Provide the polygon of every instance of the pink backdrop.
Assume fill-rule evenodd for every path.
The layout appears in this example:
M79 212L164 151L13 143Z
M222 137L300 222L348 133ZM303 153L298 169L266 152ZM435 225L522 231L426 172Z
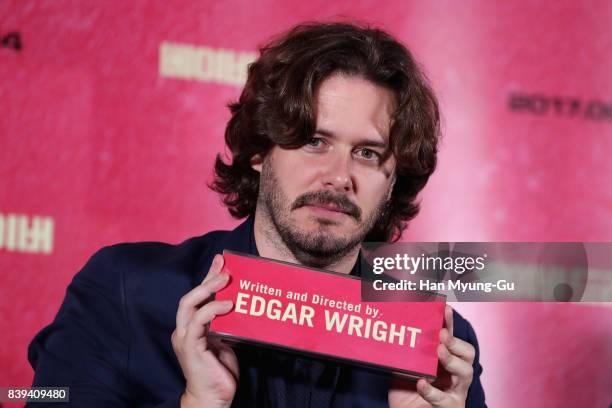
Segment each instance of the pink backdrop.
M26 359L26 346L37 331L54 318L70 279L97 248L120 241L157 240L174 242L215 229L236 226L216 197L207 187L215 154L223 149L223 129L229 116L225 104L238 97L246 63L269 37L303 20L345 18L367 21L386 29L406 43L426 70L440 99L445 124L439 168L422 195L422 211L403 238L418 241L612 241L612 29L612 3L604 1L498 2L485 1L319 1L57 1L0 1L0 284L0 386L29 385L33 375ZM607 407L612 401L612 309L609 304L461 304L454 305L474 324L481 344L485 391L491 407Z

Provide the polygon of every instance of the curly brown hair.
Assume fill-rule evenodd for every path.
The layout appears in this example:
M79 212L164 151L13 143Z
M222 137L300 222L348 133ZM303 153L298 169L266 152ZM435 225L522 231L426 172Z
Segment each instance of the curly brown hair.
M416 197L435 169L440 123L438 103L424 75L407 49L384 31L351 23L309 23L298 25L260 49L260 57L249 66L247 81L238 101L229 105L232 115L225 132L225 141L232 154L232 161L227 165L218 153L215 164L215 178L209 187L223 195L223 201L233 217L240 218L254 214L258 198L260 174L251 167L251 158L257 154L265 156L275 144L285 148L296 148L304 145L313 137L316 126L316 91L323 80L337 73L359 76L394 91L397 101L390 133L390 152L396 159L396 180L389 203L379 221L366 237L367 241L397 241L409 220L415 217L420 209Z

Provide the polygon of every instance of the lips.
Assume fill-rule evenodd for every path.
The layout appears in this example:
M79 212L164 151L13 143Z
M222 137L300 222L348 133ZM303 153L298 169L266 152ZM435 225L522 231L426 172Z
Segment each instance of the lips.
M321 208L330 211L332 211L347 214L349 214L348 210L345 209L339 206L331 204L308 204L311 206Z
M348 213L341 207L329 204L310 204L306 206L314 215L328 219L334 219L338 221L347 216L351 217L351 214Z

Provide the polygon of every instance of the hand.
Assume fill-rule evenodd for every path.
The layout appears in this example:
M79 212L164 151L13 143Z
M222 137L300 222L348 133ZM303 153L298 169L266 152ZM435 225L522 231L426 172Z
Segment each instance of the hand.
M468 390L473 378L473 363L475 356L475 349L471 344L453 336L453 309L447 305L445 309L445 328L441 329L439 334L441 343L437 350L440 361L444 370L434 383L430 384L424 379L420 378L416 384L412 381L395 377L389 392L389 407L394 408L423 408L428 407L445 408L464 407Z
M208 325L215 317L229 312L234 304L231 300L219 301L210 300L213 294L227 285L229 278L228 273L220 273L223 265L223 257L219 254L214 257L212 264L206 277L202 283L181 298L176 318L176 328L172 335L172 345L186 380L186 388L181 400L181 407L203 406L210 407L229 407L235 394L239 375L239 368L236 356L231 348L217 340L209 339L207 335Z

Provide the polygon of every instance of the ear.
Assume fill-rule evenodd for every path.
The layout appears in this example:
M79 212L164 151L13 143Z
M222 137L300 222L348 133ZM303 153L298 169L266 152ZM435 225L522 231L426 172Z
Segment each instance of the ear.
M261 155L262 154L255 154L250 160L250 164L253 169L258 172L261 173L262 169L263 159Z
M397 178L397 173L394 173L392 177L393 177L391 184L388 191L387 200L388 201L390 200L393 192L394 186L396 182Z

